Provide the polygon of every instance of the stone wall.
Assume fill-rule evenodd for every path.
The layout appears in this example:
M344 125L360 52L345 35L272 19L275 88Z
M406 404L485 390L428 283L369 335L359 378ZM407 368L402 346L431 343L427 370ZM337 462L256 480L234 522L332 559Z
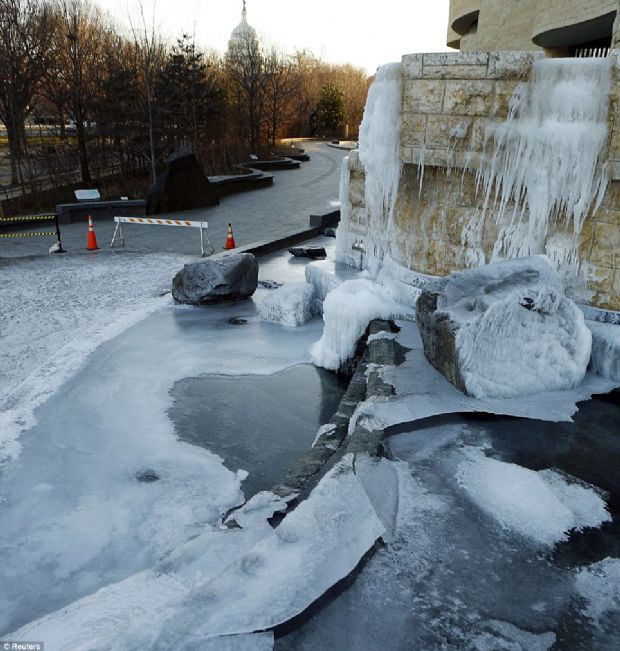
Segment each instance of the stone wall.
M592 27L584 26L617 10L618 0L548 0L543 2L539 0L451 0L447 43L464 51L508 51L539 50L538 42L556 49L566 39L574 38L573 45L588 39ZM471 14L478 11L476 27L466 34L463 28L457 35L450 30L471 22ZM569 32L560 33L568 28Z
M523 52L519 53L453 53L407 55L403 59L403 90L401 131L402 177L393 221L392 254L398 263L422 274L442 275L489 261L499 231L491 210L483 217L481 196L476 187L476 175L484 143L484 131L490 121L504 120L508 116L509 102L517 83L528 80L533 61L543 53ZM582 302L607 309L620 310L620 102L617 95L620 89L618 56L614 53L614 89L610 108L609 165L611 180L601 207L587 218L580 237L579 250L581 265L579 275L569 280L574 297ZM350 167L351 232L363 235L365 226L363 169L354 153ZM548 241L563 232L559 229L549 235Z

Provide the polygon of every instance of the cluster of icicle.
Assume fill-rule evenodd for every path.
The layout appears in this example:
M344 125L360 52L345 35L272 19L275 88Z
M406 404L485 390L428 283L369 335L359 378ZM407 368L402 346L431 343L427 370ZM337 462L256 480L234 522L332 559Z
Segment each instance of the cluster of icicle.
M489 126L486 135L485 152L490 141L493 147L492 153L485 156L477 175L478 188L483 190L483 213L494 212L500 230L493 254L493 259L518 257L545 252L545 245L551 226L559 225L565 236L561 250L557 250L557 241L553 252L556 264L569 263L574 260L578 238L587 214L600 205L608 183L607 170L603 158L608 132L607 118L611 79L611 61L604 59L548 59L535 62L530 84L521 84L513 95L508 120Z
M401 172L400 131L402 100L402 75L400 62L381 66L369 91L360 132L359 158L365 170L365 200L367 215L367 233L364 241L366 258L364 266L372 273L376 273L389 247L393 212L396 202Z

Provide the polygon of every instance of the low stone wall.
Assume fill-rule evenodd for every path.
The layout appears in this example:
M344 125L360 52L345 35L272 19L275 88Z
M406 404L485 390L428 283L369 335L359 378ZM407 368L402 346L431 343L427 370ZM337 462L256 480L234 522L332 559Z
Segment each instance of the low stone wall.
M485 130L492 121L504 121L508 115L510 100L518 84L529 79L534 61L545 55L535 52L466 52L405 55L402 60L403 82L401 137L402 176L394 216L395 233L392 238L392 254L399 264L424 274L443 275L489 261L498 233L498 226L490 210L483 216L481 193L475 182L485 142ZM619 51L613 51L614 75L609 115L608 167L611 180L600 207L595 213L587 216L579 241L580 273L568 290L580 302L607 309L620 310L620 100ZM354 151L350 157L349 199L351 204L349 229L353 235L365 235L366 219L364 204L364 171ZM563 233L559 227L550 231L547 241Z

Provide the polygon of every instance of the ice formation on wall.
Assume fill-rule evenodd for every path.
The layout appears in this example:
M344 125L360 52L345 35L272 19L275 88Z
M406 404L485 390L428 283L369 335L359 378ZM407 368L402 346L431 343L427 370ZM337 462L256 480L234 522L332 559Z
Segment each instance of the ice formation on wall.
M356 251L352 249L355 239L354 235L351 231L351 215L352 209L351 200L349 196L350 178L350 156L345 156L342 161L339 191L340 213L340 220L337 231L336 242L336 259L339 261L352 267L358 267L360 254Z
M534 63L530 85L519 85L511 101L509 117L505 122L493 124L487 129L485 146L492 143L491 154L485 156L477 175L477 182L483 190L483 206L485 213L492 211L501 227L492 259L517 257L545 252L545 242L552 226L558 223L571 236L563 253L554 249L554 259L560 266L574 257L580 232L588 212L600 205L609 179L603 157L608 132L607 118L611 85L611 61L607 59L542 59Z
M400 62L383 65L378 71L369 91L360 132L359 158L365 170L365 199L368 227L364 243L365 251L363 265L373 273L377 272L384 255L389 248L392 215L396 201L401 172L400 129L402 98L402 75ZM345 263L350 256L345 249L351 245L346 219L347 215L345 206L345 218L338 230L337 245L337 260ZM348 180L348 168L343 164L343 180L341 180L341 198Z

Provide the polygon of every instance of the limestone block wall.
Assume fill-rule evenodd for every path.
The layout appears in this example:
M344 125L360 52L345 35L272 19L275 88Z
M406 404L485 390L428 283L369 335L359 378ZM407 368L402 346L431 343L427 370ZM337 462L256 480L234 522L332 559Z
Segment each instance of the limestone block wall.
M402 176L393 219L392 255L398 263L420 273L439 275L489 262L499 229L491 210L483 216L481 195L476 186L476 174L483 150L485 129L491 121L503 120L507 117L510 99L517 85L529 79L533 62L543 53L529 52L498 52L494 53L452 53L407 55L403 59L403 86L401 136ZM587 217L579 241L580 268L569 281L573 296L582 302L607 309L620 311L620 58L614 51L614 83L609 118L609 170L611 179L601 207ZM354 155L351 161L350 197L352 206L352 228L361 235L364 231L364 213L363 170ZM563 227L557 226L547 239L548 253L563 234Z
M604 19L617 10L619 0L521 0L451 0L447 43L463 51L524 50L536 50L543 47L557 48L561 45L568 45L567 40L574 45L589 40L603 30L610 21ZM593 21L603 21L597 28L592 26ZM475 19L475 28L471 25Z

